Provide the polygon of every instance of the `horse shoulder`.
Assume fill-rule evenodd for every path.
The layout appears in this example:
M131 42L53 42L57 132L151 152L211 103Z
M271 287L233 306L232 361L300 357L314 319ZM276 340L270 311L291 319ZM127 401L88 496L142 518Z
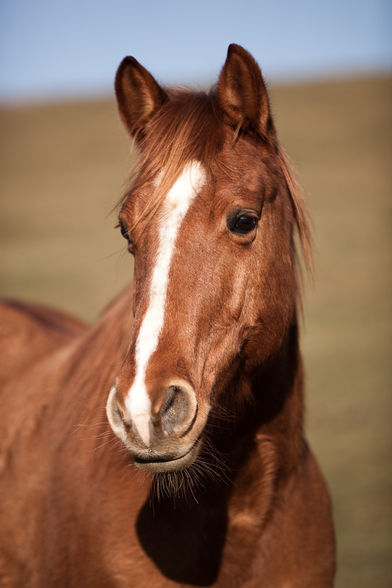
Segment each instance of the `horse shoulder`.
M300 463L289 475L282 479L277 448L273 442L263 440L243 480L237 480L236 488L230 502L227 539L225 547L224 563L217 585L227 587L236 585L232 579L238 576L238 568L242 571L241 586L248 588L279 586L304 588L316 586L322 588L332 587L335 566L334 555L334 538L331 520L331 506L328 491L315 459L305 443Z
M277 493L274 509L262 535L259 539L255 566L254 577L262 576L276 579L276 584L290 588L310 588L314 586L328 588L332 587L335 570L335 542L331 511L331 502L328 490L315 458L305 443L302 459L284 487Z

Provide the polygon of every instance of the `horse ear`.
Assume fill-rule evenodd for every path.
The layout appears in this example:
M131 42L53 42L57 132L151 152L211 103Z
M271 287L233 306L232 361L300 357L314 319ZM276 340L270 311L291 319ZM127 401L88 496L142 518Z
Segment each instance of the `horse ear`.
M259 66L251 55L239 45L231 44L228 49L227 57L218 81L218 97L220 105L235 127L247 128L252 127L259 135L266 136L270 125L270 108L267 90Z
M150 73L133 57L125 57L121 63L117 71L115 81L115 89L120 116L124 124L130 135L138 137L148 122L168 99L166 92L162 89Z

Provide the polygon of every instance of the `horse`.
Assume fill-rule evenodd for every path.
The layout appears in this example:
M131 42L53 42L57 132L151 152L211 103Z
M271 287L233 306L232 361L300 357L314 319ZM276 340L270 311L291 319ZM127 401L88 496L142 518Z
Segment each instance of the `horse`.
M93 328L61 312L37 305L7 300L1 304L1 536L0 569L1 586L154 588L170 586L269 587L331 587L335 571L334 536L329 493L303 432L303 370L299 346L300 275L297 249L301 243L304 256L311 263L311 239L303 198L277 136L265 83L256 60L242 47L231 44L217 83L209 93L164 87L133 57L125 57L117 70L115 88L120 118L140 154L132 181L119 206L118 225L134 260L134 280L107 308Z

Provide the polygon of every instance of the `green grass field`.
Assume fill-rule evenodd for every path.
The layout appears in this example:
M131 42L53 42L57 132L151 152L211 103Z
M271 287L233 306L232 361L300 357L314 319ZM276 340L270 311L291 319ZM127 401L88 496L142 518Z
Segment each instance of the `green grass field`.
M306 192L315 234L315 285L306 289L302 342L307 372L307 434L328 480L333 497L338 543L338 588L392 587L392 438L390 422L392 411L391 331L392 301L390 212L391 160L391 118L392 78L380 77L345 81L271 88L273 109L282 140L293 159ZM131 278L132 264L118 231L113 230L117 217L112 211L125 186L132 153L117 117L114 100L1 109L1 232L0 236L1 294L50 304L70 311L91 321L96 319L100 310Z

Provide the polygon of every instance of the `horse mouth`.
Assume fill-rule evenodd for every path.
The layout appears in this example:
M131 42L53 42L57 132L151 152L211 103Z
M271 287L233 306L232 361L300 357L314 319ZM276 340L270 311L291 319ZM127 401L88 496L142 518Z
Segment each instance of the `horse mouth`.
M200 450L200 444L201 436L199 436L193 445L183 454L177 457L169 457L165 456L159 457L155 456L144 458L134 455L134 460L135 464L139 469L153 473L160 473L174 471L179 471L187 468L194 462L198 455Z

